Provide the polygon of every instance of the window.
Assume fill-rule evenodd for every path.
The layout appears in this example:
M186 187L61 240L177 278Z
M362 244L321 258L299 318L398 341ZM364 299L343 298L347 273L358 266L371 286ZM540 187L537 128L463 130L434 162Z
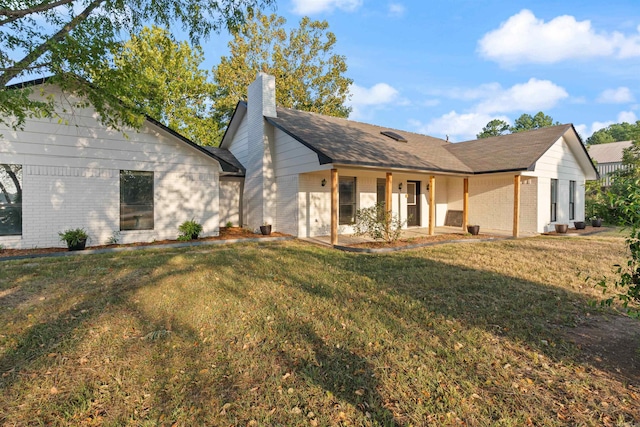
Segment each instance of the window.
M569 219L574 221L575 217L575 198L576 196L575 191L576 185L576 181L570 181L569 184Z
M154 181L153 172L121 170L120 173L120 230L152 230L154 227Z
M551 193L550 198L551 209L550 214L551 212L551 217L550 221L553 222L557 221L557 207L558 185L558 180L556 179L551 179L551 189L550 187Z
M339 225L346 225L355 223L356 201L356 177L339 177Z
M5 235L22 235L22 165L0 164L0 236Z

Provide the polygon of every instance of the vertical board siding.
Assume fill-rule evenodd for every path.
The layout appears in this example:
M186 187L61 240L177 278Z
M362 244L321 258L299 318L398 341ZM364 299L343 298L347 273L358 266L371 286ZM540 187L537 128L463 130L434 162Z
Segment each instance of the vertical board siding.
M537 161L534 174L539 176L537 190L538 213L537 228L538 232L552 231L556 223L568 224L572 227L574 221L583 221L585 214L585 176L574 154L564 139L561 138ZM556 222L552 223L550 213L550 179L558 179L558 194L557 217ZM576 191L575 220L569 220L569 184L571 180L576 181Z

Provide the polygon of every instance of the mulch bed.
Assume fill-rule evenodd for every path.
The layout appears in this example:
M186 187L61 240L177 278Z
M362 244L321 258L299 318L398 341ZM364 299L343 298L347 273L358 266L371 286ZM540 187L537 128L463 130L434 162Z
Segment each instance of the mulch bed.
M571 228L567 230L567 233L558 233L554 231L543 233L541 235L550 236L564 236L587 235L612 230L608 227L598 227L586 226L586 229L577 229Z
M264 235L239 227L221 227L219 236L204 237L197 239L197 241L224 240L276 237L285 237L289 235L281 233L273 232L269 235ZM0 258L19 256L45 254L59 252L68 252L68 248L44 248L22 249L6 249L0 249ZM141 242L129 244L117 244L107 245L87 246L86 250L130 247L155 246L177 243L186 243L178 240L161 240L150 242Z
M356 248L369 248L373 249L384 248L394 248L417 245L426 243L439 242L451 240L476 239L483 239L496 238L496 236L484 234L473 235L466 233L451 233L447 234L442 234L431 236L417 237L413 238L401 239L391 243L380 241L356 243L357 244L344 245L346 246Z

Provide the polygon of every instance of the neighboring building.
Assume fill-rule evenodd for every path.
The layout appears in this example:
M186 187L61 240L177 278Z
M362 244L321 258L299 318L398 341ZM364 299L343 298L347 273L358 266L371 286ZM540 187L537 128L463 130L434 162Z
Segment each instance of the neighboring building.
M356 210L380 202L390 204L394 214L408 220L408 226L428 227L431 233L434 227L456 222L480 224L484 229L512 230L514 234L547 232L557 223L584 221L584 187L586 179L597 179L597 173L573 125L563 125L509 135L453 144L437 138L311 113L276 107L274 77L260 72L255 82L249 88L248 103L239 102L220 147L229 150L245 168L243 224L253 229L268 222L278 231L302 237L330 235L335 244L338 234L350 234Z
M597 144L588 146L588 152L590 156L596 163L596 167L599 173L601 186L606 187L611 186L611 181L610 174L615 171L626 167L622 163L624 151L632 146L632 141L622 141L603 144Z
M128 130L127 134L101 125L93 109L69 108L58 111L64 119L28 119L24 130L0 129L0 183L4 189L0 198L0 245L9 248L55 247L64 246L57 233L70 228L85 228L90 236L89 245L105 244L114 234L124 243L177 238L179 224L193 218L204 226L203 236L218 235L220 222L219 188L225 186L220 181L238 179L243 173L226 151L225 159L195 144L152 119L147 119L140 130ZM54 95L59 105L74 105L76 99L42 80L24 84L40 84L45 93Z

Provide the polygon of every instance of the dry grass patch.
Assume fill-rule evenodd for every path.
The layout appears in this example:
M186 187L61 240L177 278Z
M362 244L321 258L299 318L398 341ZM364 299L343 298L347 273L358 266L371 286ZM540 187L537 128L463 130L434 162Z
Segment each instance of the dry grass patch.
M623 239L615 237L549 238L443 246L387 255L348 254L296 242L112 254L73 258L4 262L0 276L0 358L0 423L11 425L413 425L630 425L640 418L637 380L608 366L594 366L564 333L599 312L586 304L598 293L584 282L585 275L600 276L623 258Z

